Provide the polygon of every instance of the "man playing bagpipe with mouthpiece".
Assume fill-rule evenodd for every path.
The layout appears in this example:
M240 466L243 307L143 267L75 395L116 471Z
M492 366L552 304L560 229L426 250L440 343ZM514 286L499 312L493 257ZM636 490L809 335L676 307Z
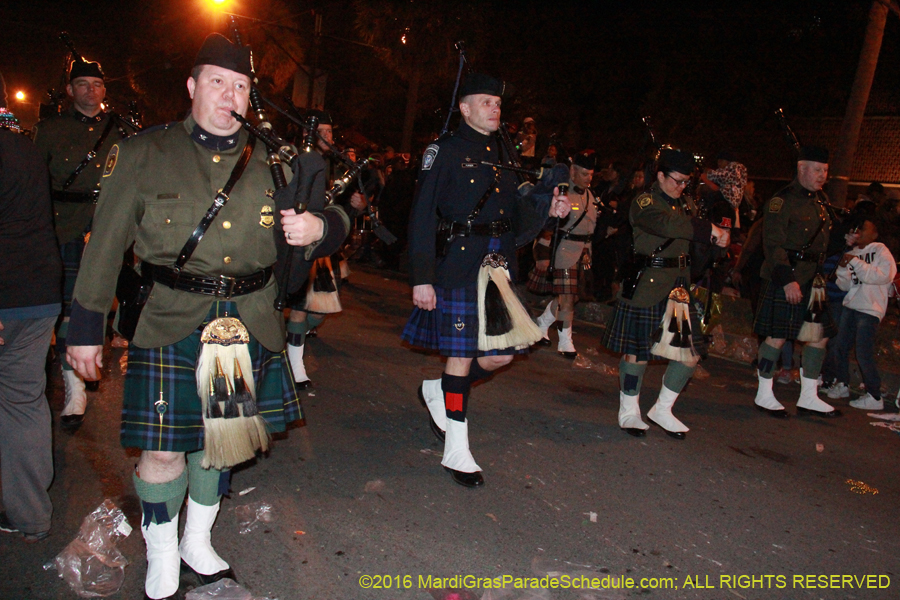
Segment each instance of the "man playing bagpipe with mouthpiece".
M457 483L470 487L483 486L482 474L469 449L466 416L471 385L490 377L495 370L511 362L513 353L523 352L542 335L511 287L510 273L516 273L516 246L533 241L548 216L566 217L570 207L564 196L560 198L552 180L564 182L569 174L565 169L553 171L527 195L520 195L515 177L509 172L481 164L483 160L495 164L502 162L501 141L495 133L500 127L501 102L507 91L506 83L482 74L470 74L461 87L459 106L463 121L456 132L433 143L425 151L409 225L410 279L415 307L401 338L414 346L438 350L448 360L441 379L424 381L418 392L431 414L430 429L445 443L442 464Z
M219 34L211 34L202 45L187 83L193 109L185 120L149 130L113 147L107 158L93 232L75 288L68 349L70 364L87 378L101 368L105 316L114 295L123 252L133 241L142 280L152 288L132 332L122 411L121 443L143 450L132 480L144 513L141 530L147 546L146 599L176 598L181 568L205 585L235 573L211 546L210 537L222 497L229 489L230 468L267 449L269 432L284 431L286 424L302 417L298 391L286 365L284 315L273 307L279 289L273 267L284 266L283 255L297 245L292 269L308 268L310 260L335 252L347 234L350 223L342 209L332 206L313 212L312 205L324 206L324 185L306 212L295 213L295 198L308 173L298 167L288 186L272 192L273 179L263 150L232 115L248 112L252 73L249 48L236 46ZM186 526L179 545L178 516L188 491ZM117 329L126 336L121 301Z
M648 361L655 358L670 359L657 400L646 416L674 439L684 439L688 428L672 414L672 407L691 377L699 360L699 355L694 348L694 337L700 335L698 319L690 313L690 241L728 247L729 231L688 214L681 196L696 167L694 156L682 151L664 148L660 154L654 183L650 191L635 198L631 205L629 219L633 228L634 260L626 266L613 317L604 335L603 344L612 351L623 353L620 363L620 405L618 419L620 427L633 436L643 437L649 427L641 418L639 398L643 377Z

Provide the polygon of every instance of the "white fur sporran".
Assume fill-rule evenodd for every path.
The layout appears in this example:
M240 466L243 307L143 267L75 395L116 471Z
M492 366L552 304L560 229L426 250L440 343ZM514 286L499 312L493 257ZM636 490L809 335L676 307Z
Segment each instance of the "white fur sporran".
M267 451L268 447L268 435L265 422L258 412L252 363L249 351L249 334L246 328L237 318L223 317L212 320L204 329L201 335L201 348L196 367L197 392L202 402L205 439L204 456L200 465L205 468L226 469L255 457L257 450Z

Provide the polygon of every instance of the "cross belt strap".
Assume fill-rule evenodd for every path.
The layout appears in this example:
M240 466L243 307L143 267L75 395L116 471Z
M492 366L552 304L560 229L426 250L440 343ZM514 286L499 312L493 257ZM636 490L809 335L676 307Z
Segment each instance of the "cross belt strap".
M99 151L112 129L114 122L114 118L110 116L109 121L92 149L76 167L72 173L62 185L62 191L66 191L74 182L80 174L96 157Z
M217 193L212 204L182 249L173 267L176 273L180 272L191 256L211 224L229 199L229 195L234 186L240 178L251 157L255 144L255 137L250 135L241 155L224 187Z

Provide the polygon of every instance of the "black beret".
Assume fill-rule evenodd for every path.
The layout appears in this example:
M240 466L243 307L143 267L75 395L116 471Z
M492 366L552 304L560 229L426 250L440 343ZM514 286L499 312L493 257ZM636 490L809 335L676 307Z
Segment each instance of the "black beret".
M220 34L212 33L206 38L197 55L194 63L194 67L202 65L215 65L252 78L251 55L249 47L239 47Z
M575 155L573 162L574 164L587 170L595 170L596 166L596 155L592 152L582 152Z
M306 114L306 118L308 119L314 116L318 119L318 125L333 125L333 122L329 113L325 111L317 109L310 109Z
M484 74L476 73L471 73L462 84L459 93L460 98L470 95L477 94L484 94L501 97L505 97L511 94L512 87L504 82Z
M800 148L798 160L803 161L809 161L827 164L829 161L829 152L826 148L815 146L803 146Z
M104 74L99 63L97 62L90 62L82 60L74 60L70 66L69 75L69 80L70 82L77 78L84 77L92 77L104 79Z
M696 167L696 161L692 154L679 150L666 148L661 151L658 162L658 171L674 171L686 175L692 175Z

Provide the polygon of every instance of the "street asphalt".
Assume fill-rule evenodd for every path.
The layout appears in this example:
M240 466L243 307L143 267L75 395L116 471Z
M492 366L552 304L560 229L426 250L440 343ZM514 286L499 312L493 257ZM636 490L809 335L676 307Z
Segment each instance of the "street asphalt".
M627 436L617 425L618 395L617 358L599 349L600 325L576 321L574 338L580 355L574 362L547 348L523 356L471 393L469 409L470 446L487 482L481 490L456 486L440 465L442 448L429 429L427 412L415 395L421 379L441 376L440 357L403 346L398 337L412 306L406 282L371 269L354 268L342 295L343 313L328 318L308 344L307 367L315 387L304 394L305 425L278 436L269 454L234 470L231 495L223 501L212 542L254 597L287 600L615 600L627 598L772 599L888 599L900 594L900 547L893 526L900 484L894 463L900 438L892 429L870 425L878 420L837 400L845 415L837 419L794 416L799 386L776 384L775 393L788 407L791 419L776 420L753 408L756 379L751 367L713 357L701 364L708 377L695 377L675 406L675 414L691 428L685 441L674 440L654 425L644 439ZM56 478L51 489L55 509L50 539L29 546L10 534L0 534L0 599L65 599L78 597L54 571L43 569L75 536L83 518L108 497L123 509L135 531L118 546L128 560L124 584L110 599L143 599L144 547L139 531L140 508L130 480L137 452L121 448L118 437L125 350L107 349L101 390L91 395L85 424L73 435L57 426L64 395L57 364L52 366L48 394L53 411ZM645 376L641 404L645 415L659 389L664 365L652 365ZM263 502L271 507L271 519L242 534L239 515Z

